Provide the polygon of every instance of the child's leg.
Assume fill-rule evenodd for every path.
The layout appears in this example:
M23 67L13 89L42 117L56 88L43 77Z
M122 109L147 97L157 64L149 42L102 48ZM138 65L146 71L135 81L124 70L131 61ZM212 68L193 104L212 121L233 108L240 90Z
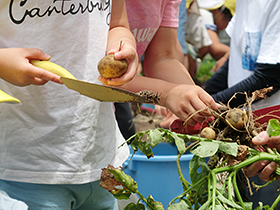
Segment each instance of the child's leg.
M35 184L16 182L0 180L0 190L6 192L10 197L18 200L23 202L29 206L28 210L70 210L75 209L84 210L99 210L103 209L110 210L117 210L117 203L115 199L108 191L104 189L99 186L99 181L94 182L86 184L76 185L57 185Z
M117 201L113 196L113 195L103 188L99 186L99 181L95 181L95 182L90 183L92 191L91 195L88 198L77 210L88 210L92 209L97 210L118 210L118 205Z

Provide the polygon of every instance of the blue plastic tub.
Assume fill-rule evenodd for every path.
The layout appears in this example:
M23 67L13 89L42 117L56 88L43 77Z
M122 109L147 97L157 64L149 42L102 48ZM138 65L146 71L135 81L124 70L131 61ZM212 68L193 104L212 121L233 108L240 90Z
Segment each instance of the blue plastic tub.
M153 148L154 157L148 159L141 151L137 151L133 157L130 163L129 162L131 155L123 165L125 173L131 176L138 184L138 191L146 198L151 194L155 200L161 202L166 210L170 201L184 191L180 182L176 164L177 154L177 148L169 143L162 143ZM181 156L180 161L182 171L186 180L190 182L189 169L189 163L193 156L194 155L189 153ZM132 155L132 149L131 152Z

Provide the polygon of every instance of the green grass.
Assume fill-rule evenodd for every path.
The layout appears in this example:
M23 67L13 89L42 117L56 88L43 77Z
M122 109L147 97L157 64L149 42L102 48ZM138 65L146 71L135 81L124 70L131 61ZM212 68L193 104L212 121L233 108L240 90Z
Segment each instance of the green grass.
M205 56L201 62L200 68L199 69L196 75L196 79L200 82L205 83L208 79L212 78L211 77L214 73L211 72L211 69L215 66L216 62L211 56Z

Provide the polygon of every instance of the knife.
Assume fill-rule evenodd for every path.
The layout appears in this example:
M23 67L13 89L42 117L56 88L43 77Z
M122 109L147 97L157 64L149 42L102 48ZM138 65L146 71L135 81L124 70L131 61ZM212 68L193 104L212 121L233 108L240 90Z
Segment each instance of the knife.
M32 60L31 63L35 66L42 68L58 75L61 77L61 80L68 88L78 92L81 94L100 101L105 102L133 102L144 103L157 104L161 97L157 94L153 94L149 91L142 91L138 93L134 93L129 91L114 87L106 86L87 82L78 80L68 71L62 67L52 62L48 61Z

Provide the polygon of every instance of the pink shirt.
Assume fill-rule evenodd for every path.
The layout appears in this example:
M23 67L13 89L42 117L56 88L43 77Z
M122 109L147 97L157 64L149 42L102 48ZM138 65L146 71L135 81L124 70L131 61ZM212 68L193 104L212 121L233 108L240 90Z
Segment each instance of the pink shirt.
M127 12L131 31L136 39L137 43L137 50L139 58L143 55L149 44L160 26L165 27L173 27L178 28L178 13L179 9L178 8L181 0L126 0Z

